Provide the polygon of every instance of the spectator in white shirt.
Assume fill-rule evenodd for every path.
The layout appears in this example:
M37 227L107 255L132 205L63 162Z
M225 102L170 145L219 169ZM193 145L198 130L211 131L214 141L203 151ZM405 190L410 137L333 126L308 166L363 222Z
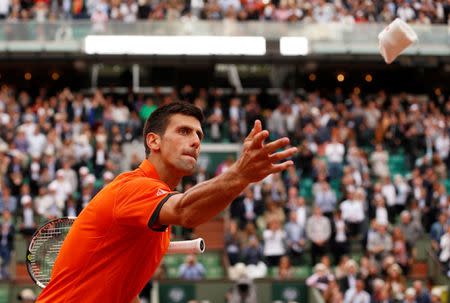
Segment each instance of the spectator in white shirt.
M389 223L388 216L388 212L385 205L385 201L382 195L378 194L374 196L375 212L375 219L378 224L387 224Z
M328 23L332 21L334 17L335 11L333 10L335 10L334 6L324 0L319 0L319 4L314 7L313 13L315 21L319 23Z
M77 175L74 169L71 168L73 162L70 160L63 162L61 170L62 170L64 174L64 178L71 186L72 190L74 190L75 191L78 187L78 180Z
M362 193L360 189L359 189L354 192L348 192L346 200L341 203L340 208L342 213L342 217L346 223L348 227L348 233L350 237L360 236L361 232L362 224L365 218L364 203L364 193Z
M30 137L28 137L28 142L29 146L28 151L31 154L40 156L43 153L47 143L47 139L45 135L41 133L40 127L36 126L33 135Z
M440 242L440 249L441 251L439 256L439 260L446 266L447 269L450 264L450 225L449 225L445 234L441 237Z
M327 158L328 164L328 169L330 178L333 179L340 178L342 175L342 165L344 158L345 150L345 146L337 140L337 136L333 136L332 141L327 144L325 148L325 154Z
M381 144L377 144L375 148L375 150L372 154L371 153L370 160L372 167L373 174L377 177L382 178L389 175L389 170L388 163L389 157L388 153L384 150L382 145Z
M6 18L9 14L10 4L11 6L11 0L0 0L0 19L6 19Z
M296 212L297 222L301 228L306 229L306 223L310 213L310 209L306 205L304 197L298 197L297 200L296 208Z
M438 131L438 135L435 138L434 145L438 154L443 161L446 162L448 158L450 149L450 140L449 135L442 129Z
M45 219L51 219L63 216L62 215L62 211L58 208L57 201L55 196L56 190L57 185L54 183L50 185L49 184L48 189L45 187L40 187L39 192L38 198L37 196L35 200L36 209L38 214Z
M397 16L401 19L406 22L413 20L415 17L415 13L411 6L409 2L405 1L404 1L401 6L397 9Z
M125 131L126 125L129 120L130 116L130 112L128 108L120 98L117 102L117 105L113 106L112 111L112 117L113 121L119 125L119 129L123 137L125 135Z
M354 288L349 288L345 293L344 299L344 303L370 303L370 295L364 289L364 281L360 278L359 277L356 281L356 287Z
M135 22L137 18L138 6L137 2L133 0L127 0L126 3L121 3L120 8L120 12L125 23L130 23Z
M274 266L278 266L280 258L286 253L285 244L286 236L286 232L281 228L281 224L278 219L273 218L268 223L268 229L264 230L263 234L264 246L264 255L267 261L267 264L269 267Z
M396 191L396 207L395 205L396 211L395 209L396 214L398 214L402 212L405 208L409 195L411 191L409 184L406 181L401 175L397 174L394 178L394 183Z
M222 10L223 11L225 12L226 11L231 7L238 11L241 9L241 5L240 1L236 0L219 0L218 3Z
M103 6L99 4L97 4L94 11L91 16L92 26L92 31L96 33L100 33L105 32L106 28L106 23L109 19L108 15L103 8Z
M66 200L68 195L72 194L73 190L69 182L65 179L64 175L64 171L60 169L60 170L57 171L56 176L56 180L52 181L49 186L50 187L51 186L56 188L55 197L57 199L57 203L58 207L61 211L64 209Z
M388 211L389 219L390 223L394 223L395 218L397 214L396 211L396 207L397 195L395 187L392 183L389 176L385 176L383 180L383 183L381 187L381 192L384 198L385 198L386 204Z

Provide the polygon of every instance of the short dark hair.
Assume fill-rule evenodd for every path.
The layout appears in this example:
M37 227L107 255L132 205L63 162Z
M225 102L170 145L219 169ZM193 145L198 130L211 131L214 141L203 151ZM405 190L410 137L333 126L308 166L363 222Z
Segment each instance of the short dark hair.
M173 115L178 114L195 117L200 123L203 123L204 116L201 110L197 107L190 103L186 102L173 102L166 105L160 107L153 112L148 118L145 123L144 130L143 129L144 144L146 156L150 155L150 150L146 142L146 138L149 133L153 132L159 135L163 135L168 125L170 117Z

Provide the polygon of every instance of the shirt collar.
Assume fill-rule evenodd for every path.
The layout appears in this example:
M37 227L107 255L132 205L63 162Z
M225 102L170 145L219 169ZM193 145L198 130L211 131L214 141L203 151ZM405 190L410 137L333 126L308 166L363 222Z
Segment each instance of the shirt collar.
M151 162L147 159L143 160L139 166L139 167L144 173L146 177L157 179L161 179L160 178L155 168Z

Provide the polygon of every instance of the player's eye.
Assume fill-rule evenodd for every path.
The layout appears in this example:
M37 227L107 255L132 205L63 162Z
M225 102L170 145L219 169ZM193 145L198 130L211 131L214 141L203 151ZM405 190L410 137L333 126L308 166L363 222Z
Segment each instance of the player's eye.
M183 135L188 135L189 133L189 129L185 128L181 128L179 131L180 134Z

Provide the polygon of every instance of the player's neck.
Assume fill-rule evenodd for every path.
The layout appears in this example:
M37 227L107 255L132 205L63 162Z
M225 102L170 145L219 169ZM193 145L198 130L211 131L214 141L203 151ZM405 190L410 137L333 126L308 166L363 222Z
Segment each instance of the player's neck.
M154 167L157 173L158 173L159 179L165 183L173 190L176 188L180 181L183 178L174 173L173 169L168 168L165 163L165 162L159 160L155 157L149 156L147 159Z

